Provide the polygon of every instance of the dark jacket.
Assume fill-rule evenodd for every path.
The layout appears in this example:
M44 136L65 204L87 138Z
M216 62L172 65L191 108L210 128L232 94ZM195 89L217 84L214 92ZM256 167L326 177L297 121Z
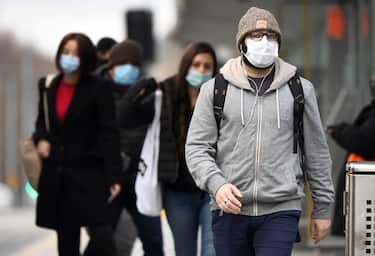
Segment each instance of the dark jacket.
M148 126L148 124L137 123L140 125L128 129L120 128L120 146L121 152L125 154L130 157L130 164L128 169L122 171L125 171L124 188L125 194L135 194L135 182L136 176L138 172L138 167L140 156L142 149ZM121 85L112 84L112 90L115 101L116 107L116 112L118 112L119 104L121 100L127 92L129 87ZM133 122L132 118L127 120L121 120L127 123ZM150 120L153 113L151 113Z
M177 118L178 106L175 95L175 90L176 86L175 81L175 77L171 77L159 83L158 87L162 90L163 94L160 129L160 145L158 169L158 176L160 181L173 190L188 192L197 192L201 191L196 186L190 174L187 169L185 161L179 157L177 146L178 126ZM139 81L134 87L133 86L121 101L118 112L121 126L127 128L146 123L150 124L153 118L154 110L153 100L151 104L144 104L144 102L150 102L149 100L157 86L153 79ZM130 123L125 121L127 120L134 120Z
M124 173L122 196L128 196L135 193L135 181L138 170L138 165L144 141L149 123L152 121L154 113L153 110L153 100L149 98L145 100L142 96L143 92L133 89L129 90L133 86L125 85L121 85L114 82L112 80L108 73L108 65L104 65L97 68L95 75L104 80L110 85L115 103L116 114L119 112L120 104L125 95L130 91L130 96L126 98L131 102L135 99L140 98L143 100L139 104L145 105L150 111L143 113L136 112L134 115L124 119L117 120L118 124L119 122L127 124L125 127L119 127L120 135L120 148L121 152L126 154L131 160L130 164L127 170L121 169ZM143 88L142 82L141 84L141 88Z
M358 116L353 124L344 123L330 127L332 130L332 137L338 144L349 152L358 154L368 159L375 158L375 132L374 134L375 126L375 100L363 109Z
M185 156L185 142L193 110L189 109L184 117L185 125L185 129L182 131L179 123L180 103L177 99L176 86L176 76L173 76L159 83L164 94L161 118L161 131L163 131L160 135L160 144L159 167L159 175L166 175L173 178L165 182L166 187L172 190L184 192L202 192L196 185L187 167ZM179 146L177 142L181 132L184 134L181 134L183 142ZM182 99L182 101L186 100L190 102L189 99Z
M63 124L59 123L56 113L56 92L63 75L59 75L52 82L50 87L47 91L48 108L51 132L46 131L43 107L43 93L45 86L45 77L39 80L40 100L35 132L33 136L35 144L44 139L50 142L51 148L49 157L43 160L43 167L39 182L39 196L37 200L37 225L44 227L56 229L61 224L62 218L68 219L79 225L92 225L110 222L107 217L109 190L110 185L121 182L120 163L119 133L115 123L115 109L110 88L104 81L91 77L84 78L78 83Z
M332 131L332 138L342 147L350 153L355 153L364 157L367 159L375 159L375 153L375 101L372 101L372 103L365 107L360 113L353 124L344 123L329 127ZM345 188L345 173L346 157L342 169L338 177L338 181L336 189L336 201L332 225L332 235L345 236L344 230L345 226L345 219L343 213L343 192Z

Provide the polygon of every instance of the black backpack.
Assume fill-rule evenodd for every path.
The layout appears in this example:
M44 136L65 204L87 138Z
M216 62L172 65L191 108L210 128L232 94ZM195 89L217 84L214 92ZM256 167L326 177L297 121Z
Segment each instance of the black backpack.
M298 145L299 145L301 157L301 165L303 171L304 169L304 161L305 157L304 146L303 123L304 103L304 97L303 90L300 78L297 72L288 82L289 87L294 99L293 116L293 153L297 154ZM228 83L224 78L222 74L218 74L215 78L214 91L214 97L213 101L214 115L216 120L218 135L220 131L220 124L222 119L224 118L223 113L224 106Z

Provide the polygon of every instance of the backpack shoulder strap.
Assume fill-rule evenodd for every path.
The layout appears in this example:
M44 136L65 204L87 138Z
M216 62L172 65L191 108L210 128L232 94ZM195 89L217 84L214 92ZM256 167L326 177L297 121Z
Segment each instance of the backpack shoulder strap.
M215 76L214 90L213 109L216 122L217 126L218 133L219 133L221 120L223 119L223 111L225 100L228 84L228 82L224 79L223 75L219 73Z
M293 153L297 153L297 149L299 145L302 163L303 167L305 153L304 150L304 142L303 123L304 105L305 103L303 90L300 78L297 73L288 81L289 87L294 99L293 108Z

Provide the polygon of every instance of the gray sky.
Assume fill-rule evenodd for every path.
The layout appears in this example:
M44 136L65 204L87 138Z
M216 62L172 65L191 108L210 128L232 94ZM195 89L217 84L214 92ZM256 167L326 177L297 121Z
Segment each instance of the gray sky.
M122 40L126 36L125 29L125 19L124 12L130 8L148 7L154 11L154 31L155 35L158 39L162 39L172 30L176 23L177 17L175 0L75 0L0 0L0 31L10 31L15 35L19 42L25 45L30 45L43 54L49 57L53 56L62 37L69 32L82 32L86 34L96 43L98 39L104 36L110 36L118 40Z

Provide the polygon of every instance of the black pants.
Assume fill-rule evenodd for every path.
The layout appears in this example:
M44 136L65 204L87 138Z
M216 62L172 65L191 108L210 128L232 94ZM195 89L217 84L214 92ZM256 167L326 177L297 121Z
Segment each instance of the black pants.
M80 226L76 225L69 223L70 224L65 224L60 226L56 231L57 232L58 246L58 255L61 256L80 256L79 247L80 249Z
M116 256L116 250L114 241L112 235L113 234L111 225L102 225L100 226L93 226L89 228L92 232L90 237L90 241L85 251L84 255L87 256ZM66 224L57 229L58 244L58 248L59 256L80 256L79 247L80 249L80 227L77 225L72 225Z
M86 256L113 256L117 255L116 253L116 249L114 240L113 235L113 230L111 226L112 225L103 225L101 226L91 226L88 230L90 236L90 240L87 246L83 255Z
M161 221L160 217L150 217L143 215L137 210L136 201L136 195L133 193L127 193L123 192L111 203L113 208L111 218L113 222L113 229L116 229L123 208L126 208L131 216L137 228L138 234L143 246L144 256L163 256L163 240L161 226ZM92 239L98 235L99 230L95 230L91 226L87 228L90 239L89 245L84 254L84 256L89 256L106 255L108 254L98 254L95 250L99 248L103 248L104 246L99 244L105 242L101 239ZM107 233L104 236L112 237L113 233L112 231L106 230Z

